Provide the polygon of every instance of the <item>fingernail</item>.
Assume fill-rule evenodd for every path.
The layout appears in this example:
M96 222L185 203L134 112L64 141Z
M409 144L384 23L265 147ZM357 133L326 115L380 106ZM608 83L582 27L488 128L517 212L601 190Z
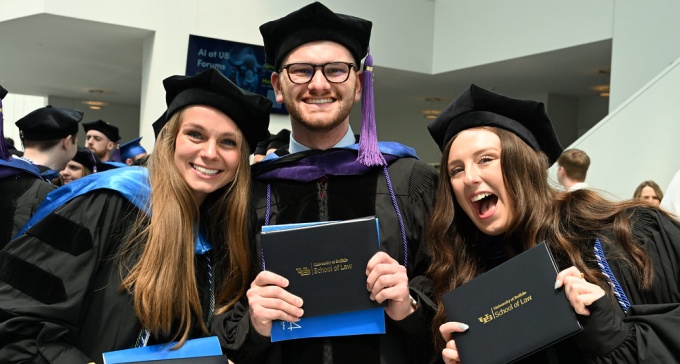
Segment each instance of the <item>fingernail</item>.
M469 327L468 325L463 323L459 323L459 328L464 331L466 331L470 328Z
M560 281L558 279L555 283L554 288L557 289L558 289L560 285Z

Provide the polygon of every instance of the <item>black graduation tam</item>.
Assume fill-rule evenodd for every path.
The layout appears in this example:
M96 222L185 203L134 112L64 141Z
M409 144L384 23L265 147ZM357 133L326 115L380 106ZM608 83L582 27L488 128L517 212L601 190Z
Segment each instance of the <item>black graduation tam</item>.
M168 108L166 112L166 120L171 118L174 113L190 105L205 105L214 107L225 113L237 124L249 146L251 153L254 151L258 142L265 139L269 136L268 127L272 101L260 95L241 89L217 70L210 68L194 76L170 76L163 81L166 92L166 101Z
M111 169L116 168L113 165L101 162L101 160L89 149L78 145L77 151L75 155L72 160L81 164L89 169L94 173L100 172Z
M124 162L128 158L133 158L136 156L147 152L140 144L142 137L139 137L128 142L120 146L120 151L121 161Z
M121 138L119 134L119 130L117 127L102 120L96 120L96 121L85 123L83 123L83 127L86 132L90 130L94 130L98 131L102 133L110 140L114 142L118 142Z
M263 141L259 142L256 149L254 153L255 154L265 155L269 149L277 149L285 145L289 145L291 131L287 129L283 129L278 132L280 133L270 135L269 138Z
M456 134L466 129L483 126L493 126L507 130L515 134L535 150L545 153L548 157L551 165L557 160L563 150L542 102L527 100L513 99L481 88L473 84L453 101L435 120L428 125L429 132L442 151L446 145Z
M153 129L156 140L161 130L166 123L167 123L166 112L164 111L157 120L152 123L152 127Z
M319 2L315 2L276 20L268 22L260 26L260 32L263 38L266 58L267 63L274 65L276 71L280 71L285 57L293 50L299 46L309 42L325 40L336 42L346 47L352 53L357 69L361 66L361 60L366 56L368 48L372 26L371 22L357 17L335 13Z
M7 95L8 91L5 88L0 85L0 100L5 98L4 97Z
M19 129L21 138L32 141L43 141L60 139L70 135L78 134L78 124L84 115L82 111L68 108L54 107L48 105L33 111L17 121L15 124Z

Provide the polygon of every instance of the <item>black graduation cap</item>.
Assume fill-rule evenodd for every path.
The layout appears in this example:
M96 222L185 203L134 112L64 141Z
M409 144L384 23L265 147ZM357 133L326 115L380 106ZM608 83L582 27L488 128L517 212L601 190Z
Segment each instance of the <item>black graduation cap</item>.
M281 129L277 134L273 134L267 139L258 143L257 147L254 153L255 154L265 155L268 149L277 149L285 145L289 145L291 131L287 129Z
M90 130L94 130L98 131L102 133L110 140L114 142L118 142L121 138L119 134L119 130L117 127L102 120L98 120L86 123L83 123L83 127L86 132Z
M280 71L284 58L294 49L300 45L314 41L327 40L336 42L346 47L351 53L355 60L355 66L359 68L362 60L367 54L372 25L370 21L356 17L342 14L336 14L319 2L314 2L279 19L265 23L259 27L264 43L266 61L274 66L276 70Z
M484 89L473 84L456 98L428 127L429 132L442 151L447 143L458 133L463 130L481 126L493 126L507 130L515 134L535 150L545 153L548 157L551 165L557 160L563 150L542 102L510 98Z
M164 111L159 117L157 120L152 123L152 126L154 133L156 140L161 130L166 123L167 123L166 112Z
M120 156L123 163L128 158L133 158L138 155L144 153L148 153L140 144L142 137L137 138L132 140L120 146Z
M168 107L165 122L161 121L164 125L171 116L176 112L187 106L194 105L205 105L214 107L225 113L237 124L249 146L251 153L254 151L258 142L267 138L269 134L268 130L270 110L273 102L260 95L241 89L217 70L210 68L194 76L170 76L163 81L166 92L166 102Z
M72 160L81 164L89 169L94 173L101 172L107 170L116 168L114 165L102 162L94 153L93 151L87 148L78 145L77 151L75 155Z
M83 112L79 110L67 108L55 107L48 105L33 111L17 121L15 124L19 129L21 138L32 141L43 141L60 139L70 135L78 134L78 123L82 120Z

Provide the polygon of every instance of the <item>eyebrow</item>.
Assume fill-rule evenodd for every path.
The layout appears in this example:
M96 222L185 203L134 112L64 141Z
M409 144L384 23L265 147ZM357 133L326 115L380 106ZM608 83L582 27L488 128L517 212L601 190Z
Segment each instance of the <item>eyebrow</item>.
M190 128L199 129L202 131L206 131L206 128L200 123L190 121L185 122L180 128L180 130L187 128ZM221 133L220 136L223 137L228 136L233 137L237 137L239 132L235 131L226 131L228 132Z

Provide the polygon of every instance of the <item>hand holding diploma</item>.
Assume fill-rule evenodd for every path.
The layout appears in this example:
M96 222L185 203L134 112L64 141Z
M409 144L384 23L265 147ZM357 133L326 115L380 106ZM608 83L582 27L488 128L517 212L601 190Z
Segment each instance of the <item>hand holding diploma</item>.
M274 273L267 271L262 271L256 277L247 293L250 315L250 319L253 326L260 335L267 337L271 336L272 322L275 320L281 320L291 322L297 322L304 313L302 308L303 302L301 298L290 293L285 289L289 284L287 279Z
M370 299L375 301L381 303L387 300L387 304L385 311L390 318L396 321L400 321L415 311L411 304L408 285L408 278L405 267L392 258L384 252L377 252L369 261L366 268L367 282L367 289L371 292Z

